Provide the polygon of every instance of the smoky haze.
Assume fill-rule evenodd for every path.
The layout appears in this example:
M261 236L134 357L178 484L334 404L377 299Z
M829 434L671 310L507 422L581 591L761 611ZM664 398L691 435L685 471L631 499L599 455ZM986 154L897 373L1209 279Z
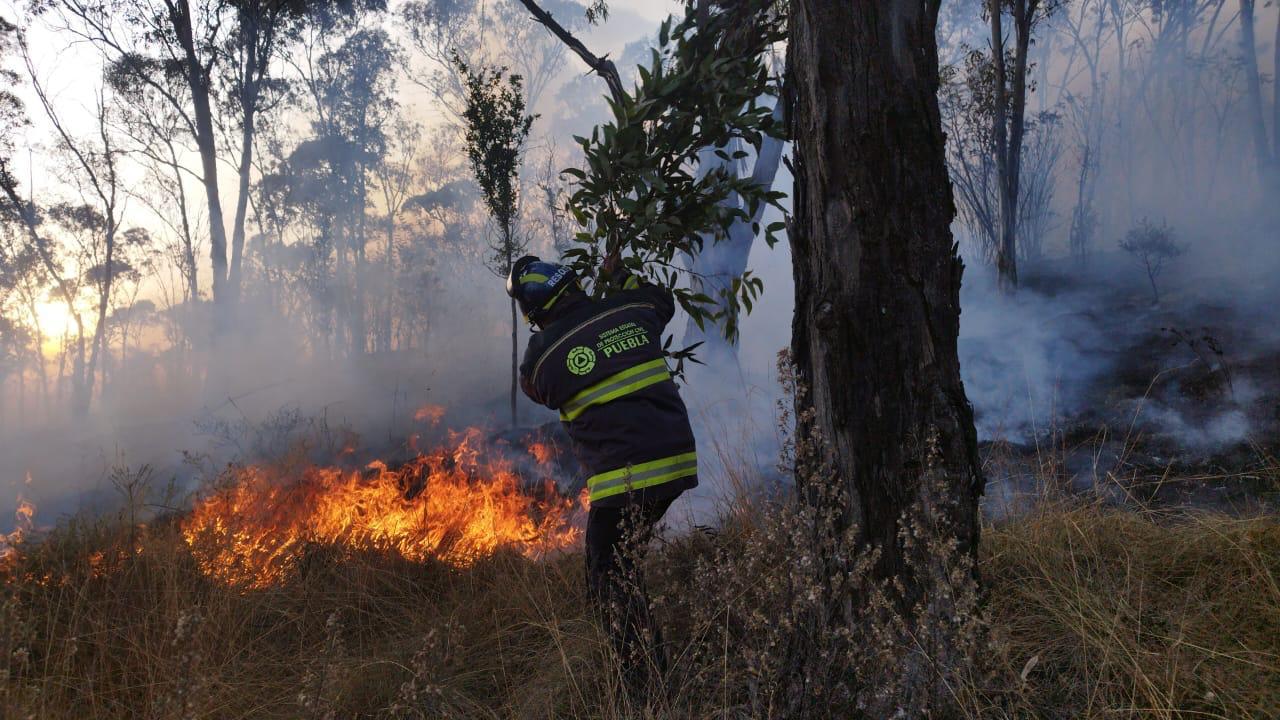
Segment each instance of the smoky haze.
M345 38L382 31L397 48L384 71L384 104L385 166L405 157L404 195L416 199L394 221L393 253L383 253L386 204L372 175L361 228L324 186L281 206L272 220L263 195L250 204L244 287L233 331L212 347L207 260L201 260L199 298L183 297L174 207L159 200L146 164L132 155L126 162L139 194L127 207L125 225L147 229L151 244L110 309L115 322L99 367L106 370L86 413L70 409L73 333L45 338L42 361L35 361L30 337L6 362L0 408L0 530L7 530L19 495L37 503L41 524L79 509L103 509L118 501L119 468L150 467L156 480L189 491L233 461L282 452L301 437L320 455L354 444L369 457L405 452L406 439L418 433L428 442L443 430L414 416L427 403L448 408L443 425L506 427L511 327L502 281L486 266L493 229L485 222L448 105L458 101L430 33L415 44L396 5L389 14L373 12L312 50L337 54ZM1120 428L1140 415L1144 427L1208 454L1269 431L1277 378L1265 370L1280 340L1274 316L1280 297L1280 243L1274 195L1260 178L1237 3L1146 4L1129 2L1117 17L1096 0L1067 3L1035 29L1024 174L1030 188L1020 232L1021 288L1012 296L997 290L990 245L964 205L953 229L967 265L962 295L961 368L981 440L1031 444L1059 427ZM748 264L765 283L765 297L743 321L737 363L690 370L684 390L702 447L704 482L687 505L695 514L752 483L783 481L776 468L779 447L777 353L790 342L792 279L786 243L771 249L756 242ZM607 117L603 84L520 13L485 15L486 36L457 40L476 57L524 71L539 114L524 157L520 230L532 251L551 258L569 241L572 221L547 207L568 189L553 171L576 163L576 136ZM939 35L954 101L942 110L954 150L959 132L982 124L966 85L966 57L990 43L978 2L946 2ZM264 129L254 186L303 165L298 149L334 130L317 125L320 101L304 92L284 99ZM614 2L610 19L597 27L576 26L588 46L610 52L626 78L656 40L655 15ZM83 185L28 92L27 113L36 120L23 136L46 179L37 184L37 204L81 203ZM1230 392L1190 408L1158 390L1178 380L1176 369L1199 362L1232 367ZM1119 242L1144 221L1167 228L1181 251L1154 280ZM39 78L61 76L68 90L54 100L66 115L84 106L62 60L44 53ZM1280 8L1257 8L1257 62L1280 57L1273 44ZM38 314L12 289L0 307L14 321L5 332L32 327ZM357 288L369 308L358 352L344 315ZM47 320L58 304L48 279L33 275L29 290ZM367 233L367 255L359 261L332 246L350 233ZM193 226L207 235L200 183L187 179ZM519 397L520 425L532 428L556 417ZM282 55L277 73L305 84L300 64L287 60L301 45ZM1274 72L1260 71L1259 101L1275 104ZM50 226L75 264L77 230ZM6 221L3 243L21 244L20 227ZM36 20L43 38L64 38L50 20ZM555 16L580 18L584 8L565 2ZM515 28L522 43L500 44L494 38ZM789 190L792 176L783 167L774 187ZM79 299L87 316L94 305L87 285ZM394 141L396 124L421 126ZM222 186L230 197L236 175L223 172ZM679 342L686 319L678 316L670 329ZM953 150L952 164L974 161ZM326 221L345 228L326 237ZM530 331L518 328L521 351Z

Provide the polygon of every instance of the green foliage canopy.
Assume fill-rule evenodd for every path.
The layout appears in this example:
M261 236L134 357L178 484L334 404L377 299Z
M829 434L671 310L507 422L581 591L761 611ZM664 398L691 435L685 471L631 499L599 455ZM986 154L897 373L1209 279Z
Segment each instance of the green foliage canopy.
M575 235L578 246L564 253L581 277L594 277L603 258L614 252L623 254L627 269L672 288L678 303L698 324L722 320L726 337L735 338L738 307L749 309L763 285L748 273L726 290L721 311L713 299L679 285L682 272L677 255L692 257L702 250L704 235L720 241L735 221L748 221L762 202L777 207L785 194L758 185L719 166L699 174L698 155L710 146L721 159L738 160L748 155L742 149L729 154L730 142L737 138L758 150L765 136L781 137L785 127L771 117L772 107L761 100L780 91L766 64L766 52L784 37L784 17L769 0L745 0L730 6L698 9L689 5L679 23L672 17L663 23L648 67L640 66L636 86L618 101L608 101L614 118L594 129L590 138L575 137L583 152L583 166L562 171L576 181L566 209L583 229ZM765 227L765 241L772 247L785 223L778 222ZM600 295L610 283L602 281L592 291ZM736 193L744 203L726 202Z

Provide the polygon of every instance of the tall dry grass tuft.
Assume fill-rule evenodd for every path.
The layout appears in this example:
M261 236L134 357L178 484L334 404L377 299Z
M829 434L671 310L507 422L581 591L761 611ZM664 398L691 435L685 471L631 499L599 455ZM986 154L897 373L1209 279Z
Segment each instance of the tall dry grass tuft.
M1280 526L1274 517L1240 518L1194 511L1133 511L1099 506L1058 504L987 530L984 537L983 570L988 600L987 610L1003 647L1003 662L1020 677L1016 692L1022 704L1050 716L1182 718L1280 718Z

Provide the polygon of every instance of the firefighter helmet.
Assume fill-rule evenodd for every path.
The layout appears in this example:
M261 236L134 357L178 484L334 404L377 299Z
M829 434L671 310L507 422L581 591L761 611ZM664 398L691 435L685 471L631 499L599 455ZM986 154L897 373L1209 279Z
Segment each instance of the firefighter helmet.
M535 256L524 256L513 264L506 283L507 294L517 301L526 321L539 325L549 311L564 294L578 289L577 276L571 268L556 263L544 261Z

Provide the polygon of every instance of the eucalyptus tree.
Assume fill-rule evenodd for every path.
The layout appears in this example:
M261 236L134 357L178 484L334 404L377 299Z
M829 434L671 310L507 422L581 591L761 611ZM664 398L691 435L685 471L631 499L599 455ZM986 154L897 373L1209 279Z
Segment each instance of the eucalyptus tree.
M385 151L371 167L370 172L379 194L384 215L383 220L385 239L382 261L383 265L378 281L382 294L379 305L374 314L376 320L373 338L373 351L390 351L392 347L392 329L396 283L397 226L418 179L415 169L421 154L422 126L403 117L395 117L390 124Z
M231 298L227 286L227 239L222 194L218 178L218 138L215 131L215 70L228 28L222 3L193 3L189 0L165 0L155 3L145 0L53 0L33 6L39 13L55 17L54 23L97 48L109 64L114 65L119 77L152 89L171 106L196 146L200 161L199 179L204 188L209 228L214 302L225 308Z
M537 107L550 83L563 67L565 47L549 35L514 2L484 2L480 0L410 0L399 8L398 13L413 48L426 65L406 63L407 77L432 95L452 121L459 122L465 106L465 83L452 60L455 54L470 66L507 66L522 77L527 106ZM584 6L570 0L554 0L548 5L569 18L582 18Z
M194 304L201 299L197 253L201 243L198 233L199 214L198 203L188 195L187 181L199 181L199 173L185 163L187 133L181 116L165 98L152 87L135 83L130 72L117 63L108 70L108 81L122 100L117 109L116 126L130 142L129 153L146 169L147 181L143 186L130 189L129 194L147 207L158 220L169 229L174 245L172 249L173 259L180 270L183 301ZM171 85L181 80L171 76L156 79ZM178 89L170 87L170 94Z
M206 201L214 298L224 325L239 288L255 133L261 114L277 106L283 85L273 72L303 22L320 15L340 15L361 4L359 0L325 0L316 3L299 0L220 0L194 3L189 0L43 0L32 3L33 10L99 49L121 83L147 88L168 104L199 153L199 175ZM238 183L229 244L218 168L229 144ZM224 142L224 135L239 135L233 142Z
M798 477L801 497L810 502L834 501L814 509L835 516L840 529L852 529L885 592L833 596L805 628L863 636L859 622L891 616L877 642L879 671L851 678L856 713L872 717L944 717L955 713L951 691L972 667L972 588L979 531L978 500L984 487L972 411L962 386L957 349L962 267L950 229L954 214L938 105L939 75L936 35L939 1L882 0L852 3L791 0L788 46L788 116L795 145L793 221L788 229L796 291L791 356L796 371L798 432L814 444L816 474ZM794 716L830 711L811 693L797 693ZM818 690L806 668L821 667L822 658L803 658L797 670L799 690ZM819 568L848 568L844 549L814 559ZM839 494L821 493L821 485L834 481Z

